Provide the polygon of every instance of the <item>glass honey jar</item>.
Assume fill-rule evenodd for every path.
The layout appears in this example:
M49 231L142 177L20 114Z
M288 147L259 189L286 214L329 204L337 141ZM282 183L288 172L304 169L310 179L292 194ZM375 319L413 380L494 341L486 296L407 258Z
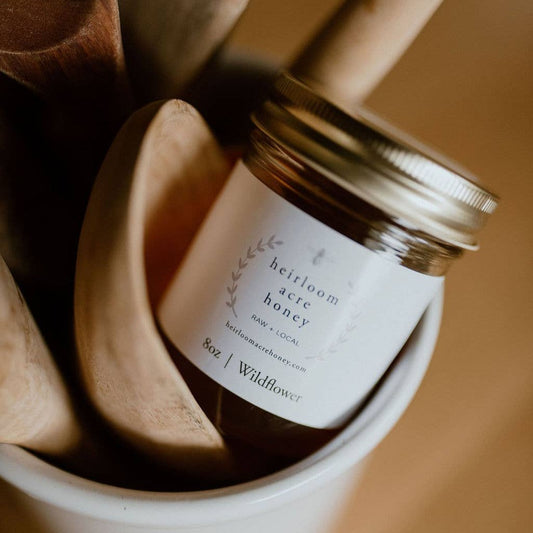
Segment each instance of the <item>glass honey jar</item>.
M353 417L398 355L428 305L441 286L449 265L465 251L477 249L476 235L497 205L497 198L465 172L365 111L352 117L289 74L280 74L267 100L252 116L254 126L246 156L238 163L203 225L164 297L157 315L178 367L198 401L222 434L278 455L300 457L318 448Z

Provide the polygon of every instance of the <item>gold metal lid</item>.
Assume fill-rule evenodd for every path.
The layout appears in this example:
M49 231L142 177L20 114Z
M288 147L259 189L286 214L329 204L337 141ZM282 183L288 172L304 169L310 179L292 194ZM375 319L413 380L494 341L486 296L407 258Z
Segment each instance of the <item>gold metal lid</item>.
M475 178L454 164L362 108L355 117L349 115L319 95L303 83L287 74L282 74L276 81L269 99L251 116L255 125L280 144L342 187L389 214L402 220L444 242L467 249L477 249L475 234L483 227L488 217L497 206L498 198L477 183Z

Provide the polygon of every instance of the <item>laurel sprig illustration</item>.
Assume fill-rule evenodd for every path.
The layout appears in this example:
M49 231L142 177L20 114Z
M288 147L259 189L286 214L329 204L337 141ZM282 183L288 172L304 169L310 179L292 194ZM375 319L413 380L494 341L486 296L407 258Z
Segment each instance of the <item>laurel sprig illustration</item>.
M278 246L282 245L284 241L276 240L276 235L272 235L268 240L264 241L264 238L260 238L254 248L249 245L245 257L240 257L238 261L238 266L236 270L231 272L231 276L232 282L231 286L227 286L226 289L229 295L229 300L225 302L227 306L230 307L235 317L238 318L238 316L235 308L237 300L237 291L239 286L238 282L242 276L243 271L245 270L251 260L252 260L260 253L264 252L268 249L273 250Z
M334 355L349 339L352 333L358 327L358 320L362 313L365 305L365 300L358 301L354 296L356 289L351 282L348 282L349 287L348 294L352 299L352 304L349 318L345 326L334 341L326 348L319 351L316 355L310 356L306 356L306 359L311 360L318 360L323 361L327 360L329 356Z
M306 356L306 359L311 360L316 360L325 361L330 356L336 353L341 347L344 344L349 340L351 334L357 327L357 322L362 310L352 312L350 319L333 343L329 345L327 349L322 350L313 356Z

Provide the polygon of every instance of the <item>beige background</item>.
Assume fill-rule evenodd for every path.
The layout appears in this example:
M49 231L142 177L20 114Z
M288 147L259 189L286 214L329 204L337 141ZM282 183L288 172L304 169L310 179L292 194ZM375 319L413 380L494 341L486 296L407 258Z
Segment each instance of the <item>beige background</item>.
M371 533L522 532L533 531L533 218L531 205L533 201L533 2L529 0L447 0L394 70L368 100L369 105L407 131L438 148L473 171L504 200L481 237L481 251L469 254L454 265L448 277L444 318L440 340L427 376L409 411L375 453L362 485L356 488L333 533L360 532ZM232 45L265 55L279 64L287 61L337 2L322 0L253 0L232 38Z

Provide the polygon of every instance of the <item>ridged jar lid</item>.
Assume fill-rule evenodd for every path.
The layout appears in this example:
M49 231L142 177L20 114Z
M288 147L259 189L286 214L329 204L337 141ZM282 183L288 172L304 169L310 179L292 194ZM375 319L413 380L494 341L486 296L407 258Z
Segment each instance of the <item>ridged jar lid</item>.
M275 82L270 97L251 117L256 126L284 147L349 191L392 216L400 219L444 242L467 249L477 249L476 235L496 207L498 198L477 183L476 179L439 155L367 111L360 109L355 116L349 115L319 95L303 83L287 74L282 74Z

